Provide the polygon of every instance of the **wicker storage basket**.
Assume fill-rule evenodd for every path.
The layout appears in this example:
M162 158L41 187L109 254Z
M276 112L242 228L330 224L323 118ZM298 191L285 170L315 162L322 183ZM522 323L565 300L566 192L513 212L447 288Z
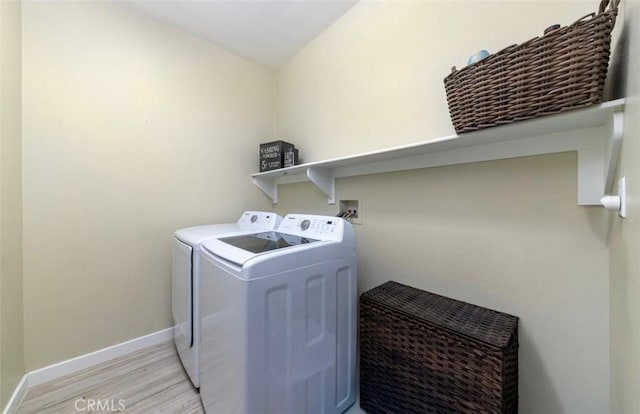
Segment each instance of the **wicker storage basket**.
M476 63L452 72L444 81L450 115L456 132L462 133L546 115L558 113L601 102L610 53L611 33L615 23L619 0L602 0L598 12L585 16L574 23L518 45L510 46Z
M516 413L518 408L518 362L517 317L458 301L393 282L388 282L360 295L360 405L368 413L404 413Z

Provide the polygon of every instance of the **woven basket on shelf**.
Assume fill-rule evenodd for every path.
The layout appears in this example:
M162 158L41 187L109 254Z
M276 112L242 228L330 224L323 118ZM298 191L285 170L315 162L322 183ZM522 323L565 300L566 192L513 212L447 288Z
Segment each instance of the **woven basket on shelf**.
M519 45L510 46L476 63L459 70L454 70L444 80L451 120L457 133L462 133L570 110L601 102L610 53L611 34L617 15L619 0L601 0L598 13L589 14L570 25L551 31L541 37L537 37Z

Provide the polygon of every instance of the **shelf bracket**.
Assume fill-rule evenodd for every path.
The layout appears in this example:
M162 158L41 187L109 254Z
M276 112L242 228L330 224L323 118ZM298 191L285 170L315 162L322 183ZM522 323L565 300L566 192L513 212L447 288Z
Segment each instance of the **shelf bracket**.
M319 167L309 167L307 170L307 177L322 191L328 196L328 204L335 204L335 178L332 169Z
M624 130L624 112L620 110L611 113L611 116L603 128L592 131L598 139L598 146L593 144L578 148L578 205L601 205L600 200L605 194L609 194L612 188ZM605 135L603 140L599 134Z
M624 113L621 111L615 111L612 116L610 138L606 144L605 153L606 170L605 171L605 186L603 194L607 194L611 191L613 184L617 162L621 146L624 130Z
M278 204L278 187L273 177L253 177L253 183L271 199L273 204Z

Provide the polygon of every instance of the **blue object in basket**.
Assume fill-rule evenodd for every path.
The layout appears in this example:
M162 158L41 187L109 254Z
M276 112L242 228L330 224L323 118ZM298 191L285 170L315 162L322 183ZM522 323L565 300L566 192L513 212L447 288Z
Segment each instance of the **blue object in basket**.
M484 59L490 55L490 53L486 50L482 50L480 51L474 55L470 56L467 63L469 65L476 63Z

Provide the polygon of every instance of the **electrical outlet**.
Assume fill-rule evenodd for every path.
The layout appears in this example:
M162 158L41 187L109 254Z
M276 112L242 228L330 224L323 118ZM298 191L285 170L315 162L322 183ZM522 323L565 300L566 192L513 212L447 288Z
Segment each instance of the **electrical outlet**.
M340 200L338 206L339 204L339 213L344 213L346 219L350 221L353 224L362 224L362 215L361 208L362 206L360 200L354 199L349 199L347 200Z

